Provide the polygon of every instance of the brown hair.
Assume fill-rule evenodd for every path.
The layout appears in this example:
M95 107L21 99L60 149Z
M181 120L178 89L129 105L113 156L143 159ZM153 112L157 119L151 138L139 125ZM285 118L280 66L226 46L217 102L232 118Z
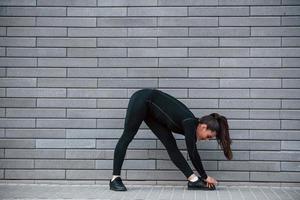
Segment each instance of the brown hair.
M230 145L231 145L232 141L230 138L229 133L229 127L228 125L227 118L217 113L212 113L208 115L206 115L198 119L199 123L206 124L208 129L212 131L216 131L216 138L219 145L222 149L226 158L231 161L233 157Z

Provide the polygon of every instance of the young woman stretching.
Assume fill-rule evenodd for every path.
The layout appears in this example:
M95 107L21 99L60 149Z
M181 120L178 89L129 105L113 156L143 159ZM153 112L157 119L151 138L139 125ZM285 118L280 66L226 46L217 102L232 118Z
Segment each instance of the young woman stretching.
M132 95L129 101L126 115L123 133L118 142L114 150L113 175L109 182L110 189L117 191L126 191L127 189L120 178L122 164L129 144L133 139L143 120L165 147L171 160L186 177L188 181L188 189L198 189L215 190L215 185L217 182L214 178L207 175L204 169L196 147L197 140L207 140L216 137L218 143L222 148L225 156L228 160L232 160L231 144L231 140L229 135L227 118L215 112L197 119L190 110L181 102L172 96L157 89L145 88L137 91ZM191 161L200 176L195 175L178 148L172 132L184 135L188 153Z

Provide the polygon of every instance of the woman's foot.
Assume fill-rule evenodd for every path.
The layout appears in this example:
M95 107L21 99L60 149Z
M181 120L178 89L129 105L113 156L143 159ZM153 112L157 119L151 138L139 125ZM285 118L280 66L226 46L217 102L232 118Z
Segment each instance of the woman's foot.
M121 177L117 177L112 181L111 179L109 182L110 190L119 191L127 191L127 189L123 183Z
M208 187L206 182L202 179L200 178L202 177L198 177L198 180L193 182L192 181L188 181L188 190L214 190L216 189L214 185L211 187L210 188Z

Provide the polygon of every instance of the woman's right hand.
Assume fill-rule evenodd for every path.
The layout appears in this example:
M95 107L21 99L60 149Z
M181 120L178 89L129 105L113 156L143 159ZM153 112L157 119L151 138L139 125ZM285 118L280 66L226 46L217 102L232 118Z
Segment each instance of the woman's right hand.
M207 182L207 185L209 188L212 187L218 183L213 177L207 176L208 177L204 180Z

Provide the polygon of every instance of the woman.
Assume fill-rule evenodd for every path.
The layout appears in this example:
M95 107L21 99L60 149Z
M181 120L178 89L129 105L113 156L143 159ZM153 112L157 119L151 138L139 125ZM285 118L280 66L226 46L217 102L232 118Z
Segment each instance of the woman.
M168 94L156 89L145 88L137 91L132 95L129 101L126 115L123 133L116 146L114 153L113 170L112 179L109 181L110 189L117 191L126 191L127 189L120 178L121 169L128 146L136 134L143 120L154 134L155 134L165 147L172 161L186 177L188 181L188 189L199 189L214 190L217 182L214 178L207 175L204 169L196 147L197 140L207 140L216 137L218 144L222 147L225 156L228 160L232 160L232 154L230 146L231 142L229 135L227 119L225 117L215 113L198 118L196 118L193 114L184 104ZM188 153L190 160L201 177L196 176L179 150L172 132L184 135Z

